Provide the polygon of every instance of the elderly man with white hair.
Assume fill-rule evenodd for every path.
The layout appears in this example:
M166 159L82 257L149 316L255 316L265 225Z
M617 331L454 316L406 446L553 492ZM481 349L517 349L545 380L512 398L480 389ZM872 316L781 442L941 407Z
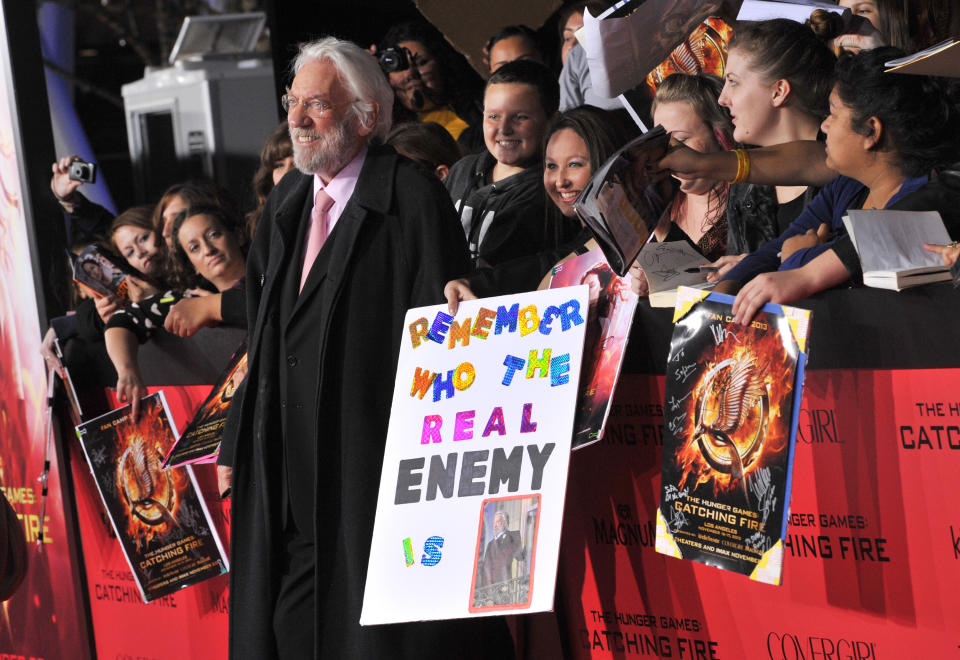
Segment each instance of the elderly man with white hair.
M223 487L232 466L230 656L237 658L432 658L511 657L509 637L502 619L360 627L359 620L402 325L407 308L443 302L444 283L467 272L469 265L464 236L448 194L438 180L380 144L390 127L393 93L372 55L352 43L326 37L302 46L293 66L295 77L284 99L297 169L287 174L270 194L249 252L246 283L249 330L249 372L231 410L219 461Z

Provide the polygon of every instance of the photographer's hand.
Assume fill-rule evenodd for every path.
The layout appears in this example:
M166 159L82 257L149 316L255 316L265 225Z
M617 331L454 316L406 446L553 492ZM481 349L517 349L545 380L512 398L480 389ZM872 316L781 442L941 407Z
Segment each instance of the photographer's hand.
M54 195L68 213L72 211L76 192L83 182L69 179L70 163L80 159L78 155L64 156L52 164L52 169L53 175L51 179L51 189Z

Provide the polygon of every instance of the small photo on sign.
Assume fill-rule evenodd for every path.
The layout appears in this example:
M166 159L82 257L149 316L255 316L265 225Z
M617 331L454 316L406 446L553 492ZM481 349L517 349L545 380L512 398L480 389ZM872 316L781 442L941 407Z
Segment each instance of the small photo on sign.
M540 507L540 495L485 500L481 508L470 608L470 612L529 607L532 590L532 580Z

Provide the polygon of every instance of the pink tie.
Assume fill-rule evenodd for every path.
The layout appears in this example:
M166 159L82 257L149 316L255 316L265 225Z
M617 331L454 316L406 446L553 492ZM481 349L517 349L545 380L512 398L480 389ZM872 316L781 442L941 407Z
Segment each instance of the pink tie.
M316 194L314 207L311 213L311 222L301 275L300 291L302 291L312 266L324 243L328 232L328 212L335 202L322 188Z

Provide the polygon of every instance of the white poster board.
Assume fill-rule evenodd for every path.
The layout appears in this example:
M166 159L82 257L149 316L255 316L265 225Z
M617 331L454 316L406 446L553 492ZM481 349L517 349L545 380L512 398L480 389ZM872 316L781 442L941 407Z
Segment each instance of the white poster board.
M552 610L569 456L588 307L587 285L463 302L454 318L444 305L408 310L403 332L360 624L367 625Z

